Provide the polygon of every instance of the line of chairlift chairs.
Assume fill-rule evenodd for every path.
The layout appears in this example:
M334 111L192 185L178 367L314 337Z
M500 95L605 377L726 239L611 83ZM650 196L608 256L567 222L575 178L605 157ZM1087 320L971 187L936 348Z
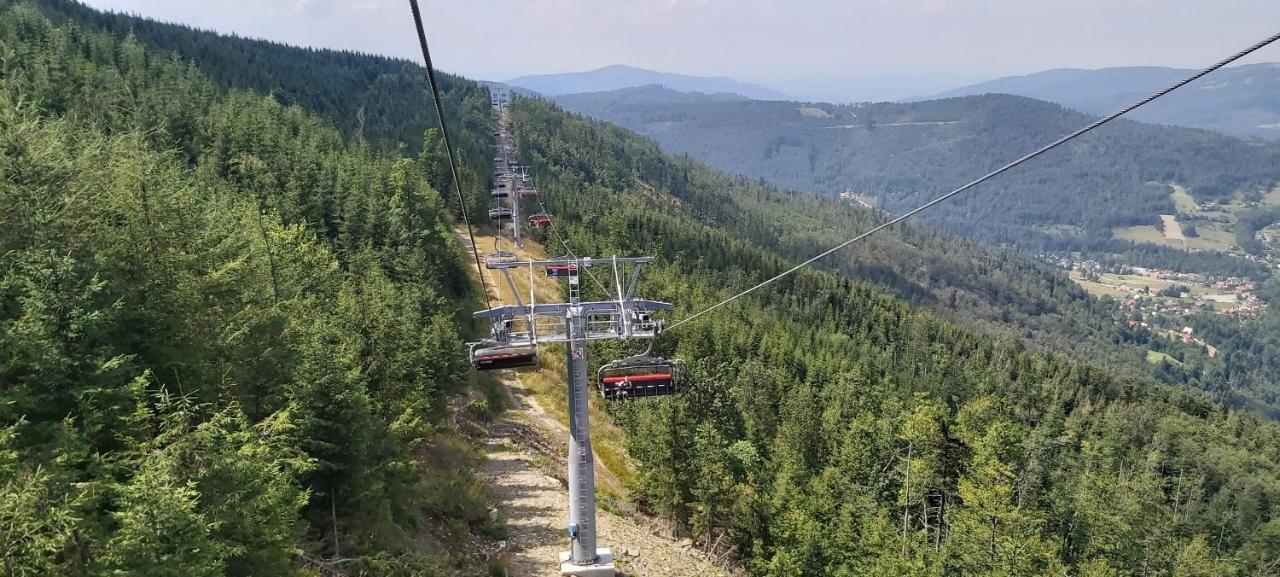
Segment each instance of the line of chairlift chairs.
M597 372L597 382L601 395L608 400L619 400L676 394L684 370L681 361L649 355L653 344L651 340L649 349L638 355L618 359L601 366ZM471 346L470 359L475 369L482 371L531 367L538 365L538 345L534 343L513 343L508 337L513 320L507 319L496 325L491 338ZM499 250L485 256L486 267L492 269L505 268L517 262L519 258L513 253ZM545 274L549 277L569 277L579 275L578 265L572 262L545 265ZM497 185L490 191L493 199L509 198L510 194L506 184L507 170L500 165L493 171ZM657 333L657 326L645 312L633 312L632 326L643 332ZM499 206L489 210L489 217L500 222L514 218L512 208ZM536 229L551 226L550 216L544 213L528 216L528 224ZM522 186L517 187L517 195L522 198L537 197L537 191L522 178ZM503 153L493 159L500 164L508 161ZM501 132L494 132L495 139L501 137Z
M512 209L507 207L497 207L489 209L488 213L490 218L498 221L511 220L514 216ZM543 213L530 215L527 219L528 225L534 228L544 228L550 226L551 223L550 216Z

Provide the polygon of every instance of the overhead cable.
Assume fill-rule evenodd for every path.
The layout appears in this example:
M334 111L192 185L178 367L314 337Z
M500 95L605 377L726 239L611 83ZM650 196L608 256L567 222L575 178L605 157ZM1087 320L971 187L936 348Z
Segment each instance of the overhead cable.
M916 215L1061 145L1112 121L1173 91L1199 79L1280 39L1279 32L1224 59L1113 113L1056 140L968 183L812 257L766 280L670 325L665 330L669 331L722 307L748 294L773 283L826 256Z
M442 100L436 75L429 52L428 44L417 0L409 0L415 23L418 38L425 64L429 84L438 118L460 210L467 229L470 244L485 300L487 309L493 309L479 254L479 248L476 244L473 230L460 183L459 172L444 114Z

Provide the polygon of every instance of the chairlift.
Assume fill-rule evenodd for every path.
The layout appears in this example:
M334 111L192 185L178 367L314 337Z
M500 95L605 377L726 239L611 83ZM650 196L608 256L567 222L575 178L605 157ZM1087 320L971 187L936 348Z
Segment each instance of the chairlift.
M531 345L514 345L496 341L486 341L472 344L470 351L470 360L476 370L492 370L536 366L538 362L537 346Z
M509 192L503 187L491 189L491 198L505 198L509 197Z
M510 268L508 265L517 261L518 257L513 253L505 251L496 251L485 256L485 261L486 267L491 269L504 268Z
M568 264L564 265L547 265L547 276L577 276L577 265L573 264Z
M631 328L633 332L642 333L656 333L658 329L658 324L652 318L651 313L644 311L634 311L630 311L631 321Z
M548 227L551 223L550 217L545 214L535 214L528 217L528 225L534 228L541 228Z
M518 191L518 195L522 198L529 198L538 196L538 192L535 188L529 187L523 187Z
M651 356L647 349L643 354L616 360L604 365L598 371L598 381L602 397L608 400L627 400L625 399L672 395L679 392L678 382L683 372L683 365L682 361Z
M502 207L489 209L488 213L491 219L498 220L508 220L512 218L512 211L510 208Z

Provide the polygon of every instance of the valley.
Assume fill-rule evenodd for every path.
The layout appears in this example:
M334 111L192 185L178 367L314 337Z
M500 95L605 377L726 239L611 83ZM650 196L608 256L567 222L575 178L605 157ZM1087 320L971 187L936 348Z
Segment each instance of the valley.
M968 196L924 216L924 220L983 241L1028 252L1082 253L1085 257L1138 266L1213 273L1257 272L1261 253L1249 245L1237 249L1243 261L1223 260L1209 254L1186 259L1185 250L1232 252L1236 220L1261 206L1280 182L1280 145L1254 143L1206 132L1123 121L1087 136L1066 150L1052 152L1020 172L982 186ZM554 100L565 109L625 126L653 137L671 152L690 155L721 169L803 191L836 193L843 191L877 199L877 207L890 213L902 212L1089 121L1091 117L1049 103L995 94L916 102L851 105L804 104L800 113L796 103L753 102L711 103L658 98L650 88L640 100L628 89L610 92L564 95ZM1163 230L1161 214L1177 220L1183 238Z

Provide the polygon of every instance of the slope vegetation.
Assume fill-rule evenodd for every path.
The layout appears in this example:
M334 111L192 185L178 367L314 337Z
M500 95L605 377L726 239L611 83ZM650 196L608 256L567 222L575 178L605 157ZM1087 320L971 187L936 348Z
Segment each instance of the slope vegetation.
M1016 341L976 334L842 275L806 269L774 286L660 338L657 351L688 360L691 377L683 396L612 406L613 418L625 427L641 475L633 495L645 506L682 527L707 549L731 548L755 575L1058 575L1181 574L1188 569L1222 575L1266 574L1280 564L1280 426L1222 409L1193 395L1026 349ZM777 239L786 210L764 208L798 202L759 184L728 177L661 154L654 144L615 128L574 118L538 101L519 100L514 113L521 158L532 165L570 244L584 254L656 254L661 259L641 292L678 303L678 318L787 267L780 254L795 239ZM812 218L852 218L832 207L826 211L802 211ZM792 236L823 227L786 226ZM602 345L593 357L605 358L618 351Z
M261 94L220 88L187 62L149 51L140 41L68 22L54 24L33 4L0 6L0 53L5 54L0 89L0 563L5 575L440 575L477 566L466 548L474 533L501 532L487 521L487 488L472 473L477 455L452 428L445 399L464 390L470 374L462 355L463 316L476 299L448 227L447 208L424 177L435 160L388 154L348 141L324 119Z

